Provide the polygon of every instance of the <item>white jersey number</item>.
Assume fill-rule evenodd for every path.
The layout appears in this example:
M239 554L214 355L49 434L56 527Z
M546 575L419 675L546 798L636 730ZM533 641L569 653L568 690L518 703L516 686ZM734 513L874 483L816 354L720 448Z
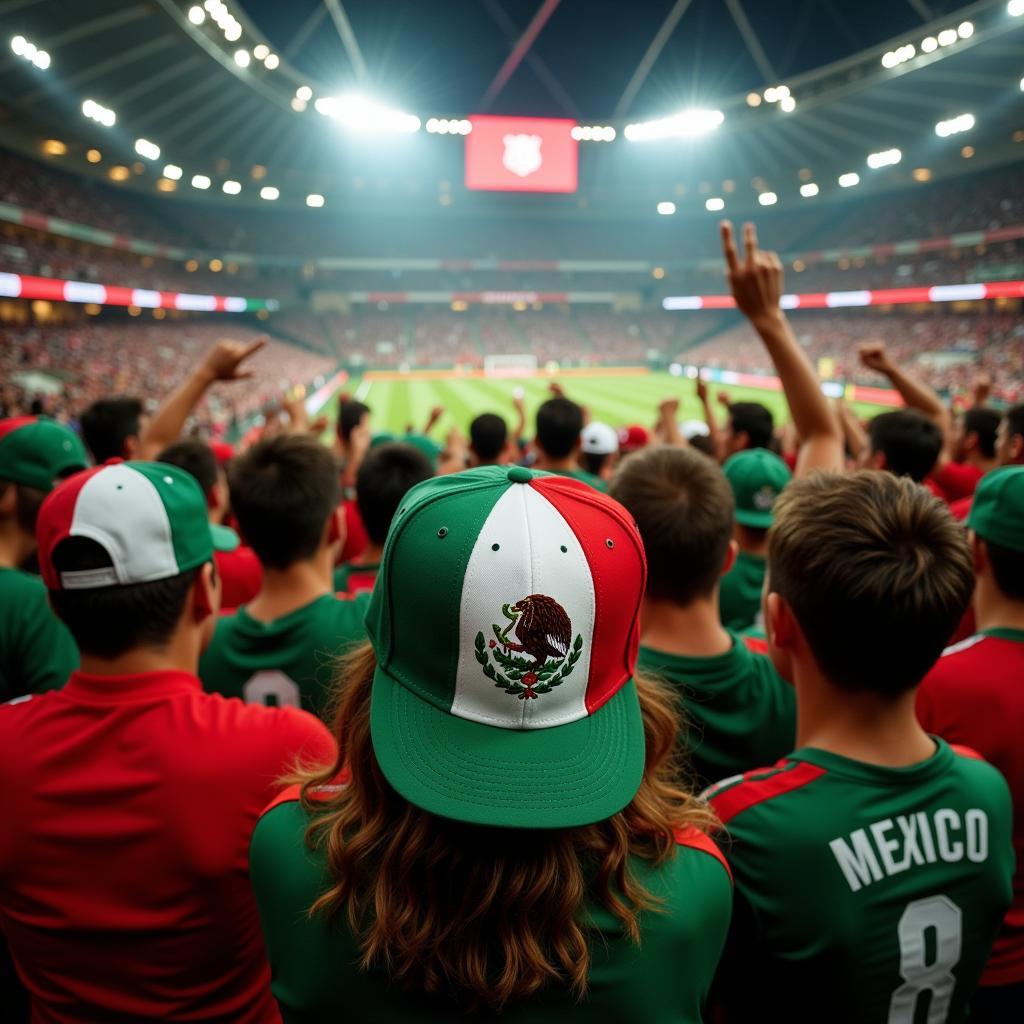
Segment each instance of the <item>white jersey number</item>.
M956 982L952 971L960 960L962 945L962 914L960 908L946 896L935 896L910 902L905 909L897 926L900 951L900 974L905 982L892 993L887 1024L913 1024L920 994L927 991L931 994L926 1024L945 1024ZM929 963L926 952L929 931L932 935L934 953Z
M245 702L270 706L301 708L301 693L296 683L284 673L278 670L265 670L256 673L243 685L242 695Z

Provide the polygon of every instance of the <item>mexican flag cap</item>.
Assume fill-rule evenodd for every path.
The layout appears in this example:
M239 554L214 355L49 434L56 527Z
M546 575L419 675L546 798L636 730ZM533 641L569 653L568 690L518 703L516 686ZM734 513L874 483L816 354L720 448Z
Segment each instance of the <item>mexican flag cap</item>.
M486 467L424 481L409 491L392 524L365 622L378 659L371 700L371 736L377 760L390 784L411 803L440 816L475 824L524 828L571 827L606 819L628 805L640 787L646 747L633 673L639 641L638 616L647 573L643 547L633 519L620 504L579 481L517 467Z
M161 463L112 461L73 477L58 486L42 504L37 522L38 554L42 578L50 590L92 589L152 582L177 576L212 559L215 545L208 518L206 501L200 486L190 474L176 466ZM83 536L99 544L109 555L111 567L77 572L56 572L52 553L64 539Z
M9 481L49 493L61 477L86 468L88 461L82 442L71 429L48 417L27 416L0 420L0 479Z
M792 475L786 463L777 456L761 447L738 452L727 459L722 468L733 492L735 501L735 519L742 525L764 529L770 528L774 520L774 507L778 497L792 479Z

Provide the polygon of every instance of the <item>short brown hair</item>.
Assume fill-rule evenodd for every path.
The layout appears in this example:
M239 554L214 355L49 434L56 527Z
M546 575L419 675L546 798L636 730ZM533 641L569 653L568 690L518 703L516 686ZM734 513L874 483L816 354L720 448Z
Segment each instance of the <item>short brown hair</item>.
M719 579L727 554L732 533L734 502L732 491L719 466L705 456L689 449L660 446L645 449L624 459L611 482L610 492L634 517L643 541L648 561L647 595L653 598L685 605L712 592Z
M936 661L967 608L973 589L972 559L965 532L939 500L913 481L886 473L863 471L846 475L820 473L791 484L778 499L769 539L768 572L770 590L780 595L791 608L822 671L834 684L849 689L895 696L917 685Z

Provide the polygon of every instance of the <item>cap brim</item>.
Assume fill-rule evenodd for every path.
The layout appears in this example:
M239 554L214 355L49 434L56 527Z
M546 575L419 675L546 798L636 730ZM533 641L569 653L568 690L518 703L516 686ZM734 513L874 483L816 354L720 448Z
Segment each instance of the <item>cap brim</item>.
M240 539L237 533L229 527L217 524L210 524L210 531L214 551L221 552L231 552L236 550L240 545Z
M737 510L735 513L736 520L739 524L755 528L762 528L766 529L772 526L773 522L773 514L770 512L761 512L742 510Z
M645 740L635 684L630 679L615 696L591 715L566 725L532 730L507 730L457 717L426 702L378 668L374 678L371 703L371 735L377 760L393 789L416 806L439 816L479 825L521 828L561 828L585 825L611 817L630 802L640 786L645 762Z

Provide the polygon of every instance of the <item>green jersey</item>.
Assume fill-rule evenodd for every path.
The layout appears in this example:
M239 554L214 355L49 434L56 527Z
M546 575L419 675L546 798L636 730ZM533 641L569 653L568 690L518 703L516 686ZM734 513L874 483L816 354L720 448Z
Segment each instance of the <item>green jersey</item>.
M732 1021L826 1021L832 1024L958 1024L966 1019L967 1006L1011 898L1015 856L1011 840L1012 813L1008 788L1000 773L971 751L936 740L937 751L924 762L901 768L875 766L814 748L802 748L772 768L719 783L706 793L729 834L728 856L736 878L736 912L718 986Z
M796 714L795 695L792 686L780 677L768 657L752 653L738 636L730 631L733 647L722 655L698 658L669 654L641 645L637 665L638 672L662 678L678 693L688 722L686 748L701 787L734 774L774 763L794 747Z
M766 569L766 561L764 557L740 551L732 568L721 580L719 597L721 622L728 628L740 631L747 629L760 620L762 591Z
M45 585L39 578L16 569L0 567L0 703L28 694L61 687L79 666L79 652L71 634L50 608Z
M608 493L608 488L607 483L600 477L581 468L577 468L569 470L558 470L552 471L557 475L564 476L584 482L602 493Z
M496 1019L509 1024L564 1024L569 1021L615 1024L634 1020L652 1024L696 1024L727 935L732 902L731 884L725 863L712 840L692 828L678 834L675 855L657 868L639 860L635 865L637 879L660 900L660 911L643 914L641 946L630 943L614 916L596 907L589 912L593 935L588 997L578 1005L567 991L552 988L523 1003L511 1006ZM250 871L271 966L272 988L288 1024L336 1024L433 1022L447 1024L463 1018L455 1006L444 999L408 993L390 981L382 967L363 972L358 966L361 953L341 912L330 925L321 917L309 918L307 911L326 885L327 872L323 853L307 849L304 839L309 819L298 802L294 786L267 810L255 828L250 849Z
M234 614L220 618L209 647L201 657L199 673L205 689L229 697L239 697L250 703L298 707L319 714L323 713L338 657L365 638L364 620L369 594L348 601L327 594L296 610L271 622L256 621L243 606Z

